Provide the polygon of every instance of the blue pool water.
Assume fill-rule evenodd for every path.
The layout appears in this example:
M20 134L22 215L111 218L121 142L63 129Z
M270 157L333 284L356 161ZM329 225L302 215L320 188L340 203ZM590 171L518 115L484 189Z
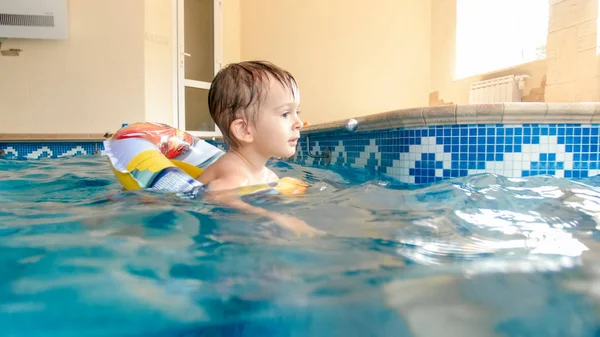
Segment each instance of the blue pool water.
M24 161L0 159L0 336L597 336L599 332L600 264L599 260L600 178L569 180L544 176L512 179L486 173L425 186L410 186L352 171L335 171L280 162L271 165L278 174L302 178L312 184L308 194L295 198L264 196L248 199L252 204L297 217L328 234L312 238L298 238L257 216L243 214L202 200L184 200L175 196L153 192L122 192L103 156Z

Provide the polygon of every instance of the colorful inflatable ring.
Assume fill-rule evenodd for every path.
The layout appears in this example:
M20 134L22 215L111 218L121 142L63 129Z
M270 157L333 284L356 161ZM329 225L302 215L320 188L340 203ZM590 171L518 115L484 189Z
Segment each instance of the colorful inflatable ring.
M104 142L105 153L108 157L115 176L126 190L133 190L149 188L162 191L187 193L201 190L203 186L197 179L206 167L213 163L224 154L222 150L184 131L162 124L145 122L128 125L122 128ZM242 187L239 191L239 195L245 195L276 192L286 195L301 194L306 190L307 185L299 180L293 178L285 177L273 184Z

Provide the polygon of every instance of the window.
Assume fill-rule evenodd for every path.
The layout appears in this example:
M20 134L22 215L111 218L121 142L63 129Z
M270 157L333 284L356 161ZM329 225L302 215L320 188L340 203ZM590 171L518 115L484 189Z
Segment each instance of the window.
M455 78L463 78L506 68L546 57L546 43L548 31L549 0L457 0L456 51Z

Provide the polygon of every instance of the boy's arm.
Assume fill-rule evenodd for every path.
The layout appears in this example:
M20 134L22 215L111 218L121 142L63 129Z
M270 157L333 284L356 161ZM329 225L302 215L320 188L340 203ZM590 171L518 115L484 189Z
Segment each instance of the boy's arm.
M290 216L269 211L265 209L248 204L239 198L235 189L233 189L240 185L227 180L219 179L210 183L208 187L210 192L207 193L207 197L212 201L217 203L226 205L244 212L269 218L288 230L290 230L299 236L304 235L311 237L318 234L323 234L325 233L310 226L300 219Z

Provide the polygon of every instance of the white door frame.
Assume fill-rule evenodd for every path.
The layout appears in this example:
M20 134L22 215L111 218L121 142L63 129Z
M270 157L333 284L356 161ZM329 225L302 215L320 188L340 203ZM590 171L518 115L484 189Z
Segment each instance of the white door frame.
M184 0L172 0L173 24L173 109L173 126L185 130L185 86L206 89L210 89L210 83L200 81L185 79L185 58L187 55L184 50L185 46L184 39ZM222 68L223 50L222 15L222 0L213 0L214 44L214 72L215 74ZM203 137L220 136L222 135L217 126L215 131L202 131L186 130L196 136Z

